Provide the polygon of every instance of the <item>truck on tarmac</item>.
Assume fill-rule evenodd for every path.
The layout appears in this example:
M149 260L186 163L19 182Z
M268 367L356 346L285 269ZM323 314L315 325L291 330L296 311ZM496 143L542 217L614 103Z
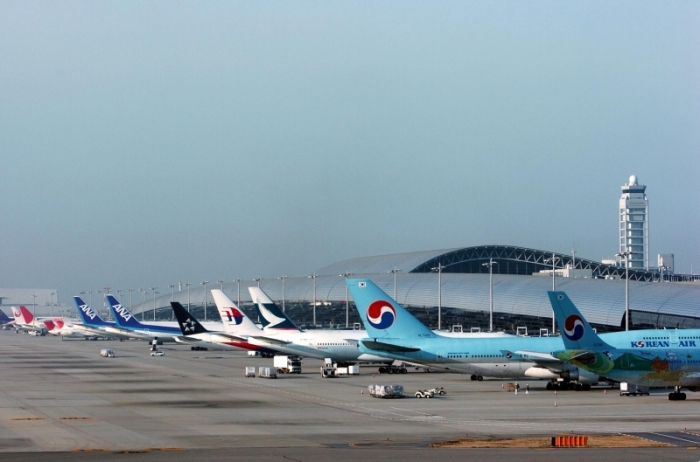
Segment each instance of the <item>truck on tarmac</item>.
M279 356L275 356L273 365L276 370L278 374L300 374L302 370L301 368L302 364L302 358L298 356L290 356L283 355Z

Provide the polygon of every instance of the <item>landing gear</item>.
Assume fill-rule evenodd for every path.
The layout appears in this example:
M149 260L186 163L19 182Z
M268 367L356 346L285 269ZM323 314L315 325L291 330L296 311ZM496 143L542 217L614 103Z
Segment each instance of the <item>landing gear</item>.
M686 394L680 391L681 387L680 386L676 386L674 390L674 392L669 393L668 398L670 400L679 400L681 401L686 400Z
M473 373L470 377L470 380L475 381L483 381L483 376L474 374Z

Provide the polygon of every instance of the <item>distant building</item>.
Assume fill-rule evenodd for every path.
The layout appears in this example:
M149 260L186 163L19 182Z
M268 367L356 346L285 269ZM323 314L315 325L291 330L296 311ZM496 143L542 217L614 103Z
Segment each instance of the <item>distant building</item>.
M637 176L633 175L629 177L629 182L621 187L622 193L619 204L619 252L633 251L629 259L629 269L649 269L649 208L648 199L645 193L646 186L638 184ZM621 264L625 264L624 259Z

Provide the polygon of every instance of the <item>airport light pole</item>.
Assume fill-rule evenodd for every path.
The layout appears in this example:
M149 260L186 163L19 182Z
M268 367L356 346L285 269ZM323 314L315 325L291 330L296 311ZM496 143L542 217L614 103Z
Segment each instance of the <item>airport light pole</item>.
M156 318L156 292L157 286L156 288L155 286L150 288L153 292L153 319L155 322Z
M561 259L554 254L553 254L551 258L548 258L543 261L547 262L552 261L552 291L556 291L556 284L555 280L556 270L555 272L556 266L556 262ZM552 309L552 334L554 335L556 332L556 320L555 315Z
M36 320L36 301L37 295L32 295L33 299L33 316Z
M236 279L232 281L237 283L237 292L238 308L240 308L240 285L241 279L239 278Z
M91 289L89 292L88 290L89 298L89 305L92 309L92 295L93 291Z
M169 284L169 286L167 286L171 288L171 302L174 302L174 288L178 285L174 284ZM171 310L171 320L172 320L174 315L174 311Z
M225 281L223 280L219 280L218 282L220 285L220 290L223 291L223 285Z
M134 289L128 289L129 294L130 298L130 303L129 310L131 311L133 305L132 302L132 293Z
M346 328L349 327L349 296L347 283L346 282L345 287L346 315ZM345 272L339 275L340 276L346 278L351 275L354 274L349 272Z
M438 266L431 268L432 272L438 271L438 330L442 329L441 328L441 271L446 267L438 263Z
M53 319L53 309L54 303L53 298L56 294L55 292L51 292L51 311L51 316Z
M394 300L397 301L397 273L401 271L401 269L400 269L395 266L393 269L388 271L389 273L393 273L394 281Z
M316 279L318 276L315 272L314 274L307 277L313 279L313 322L314 328L316 325Z
M253 279L253 281L257 282L257 286L259 289L260 285L260 282L261 278L259 275L258 277Z
M191 283L187 282L189 283L184 284L187 286L188 302L187 306L188 314L190 311L190 301L191 303L190 295L190 289Z
M660 273L660 278L659 282L664 282L664 271L668 269L670 269L671 268L665 265L663 265L659 267Z
M201 283L201 285L204 285L204 320L206 323L207 319L207 306L208 302L207 298L208 294L207 293L207 285L209 281L206 280Z
M489 332L493 332L493 274L493 265L498 264L496 261L495 263L491 257L488 263L483 263L482 266L489 266L490 284L490 317Z
M145 307L146 296L147 292L146 289L142 288L138 289L142 292L143 299L142 302L143 308L142 306L142 321L145 321L145 310L143 307Z
M615 254L615 256L625 259L625 319L625 330L628 331L629 329L629 258L634 252L628 250Z
M285 275L284 275L280 277L277 278L281 280L282 280L283 298L283 314L285 311L285 303L286 299L285 292L285 280L289 277Z

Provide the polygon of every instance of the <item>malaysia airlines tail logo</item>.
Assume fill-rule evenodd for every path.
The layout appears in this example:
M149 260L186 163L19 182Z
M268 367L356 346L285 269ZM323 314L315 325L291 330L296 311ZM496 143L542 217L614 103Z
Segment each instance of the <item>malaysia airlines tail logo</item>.
M396 319L396 311L389 302L383 300L379 300L372 303L368 308L366 314L368 323L375 329L383 330L392 326Z
M577 315L574 314L567 317L564 324L564 334L569 340L573 341L577 341L581 339L584 335L585 329L582 319Z
M226 308L225 312L229 323L231 323L235 325L240 325L243 321L244 316L243 315L238 309L231 307L227 308Z
M126 322L128 322L132 317L131 313L124 307L120 304L116 304L118 305L113 306L114 311L118 313L124 320Z
M92 320L94 320L96 316L96 313L86 304L84 304L79 306L82 312Z

